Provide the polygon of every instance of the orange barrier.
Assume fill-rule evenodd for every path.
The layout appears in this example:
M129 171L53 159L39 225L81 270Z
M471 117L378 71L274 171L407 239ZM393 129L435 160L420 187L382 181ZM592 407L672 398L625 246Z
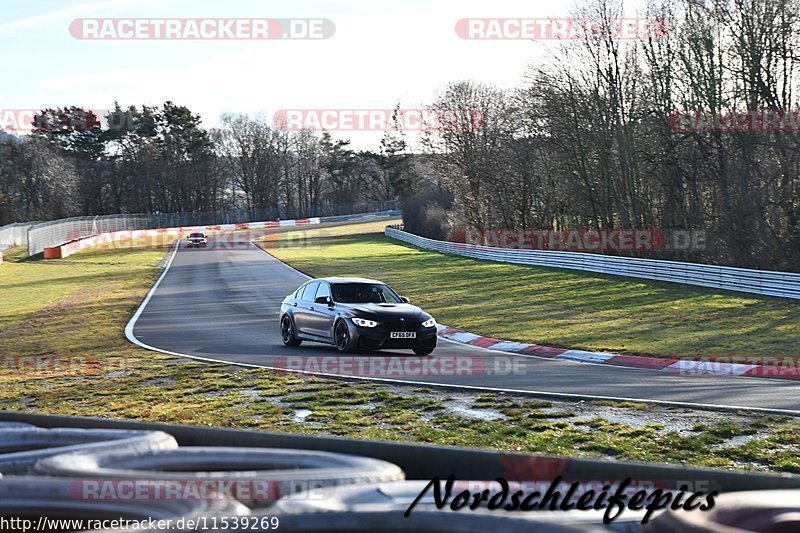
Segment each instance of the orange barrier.
M62 258L61 247L60 246L56 247L48 247L44 249L43 254L43 259L58 259Z

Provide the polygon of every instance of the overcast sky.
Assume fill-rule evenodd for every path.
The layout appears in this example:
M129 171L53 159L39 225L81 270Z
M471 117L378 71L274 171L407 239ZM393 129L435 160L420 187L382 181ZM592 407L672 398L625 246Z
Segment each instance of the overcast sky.
M376 0L299 0L277 2L241 0L113 0L92 2L63 0L1 0L3 8L0 23L0 46L4 51L3 81L0 90L0 110L72 105L106 110L116 100L124 105L159 104L169 99L202 115L206 127L218 126L221 112L265 113L270 117L280 109L389 109L398 101L408 109L430 102L436 91L451 81L470 79L510 88L521 83L527 63L543 60L558 45L551 42L462 40L455 33L455 22L468 17L569 17L574 0L407 0L395 2ZM333 37L326 40L242 41L146 41L78 40L69 33L69 25L75 18L126 18L221 17L228 18L328 18L337 26ZM357 147L376 149L381 135L334 131L334 136L352 138Z

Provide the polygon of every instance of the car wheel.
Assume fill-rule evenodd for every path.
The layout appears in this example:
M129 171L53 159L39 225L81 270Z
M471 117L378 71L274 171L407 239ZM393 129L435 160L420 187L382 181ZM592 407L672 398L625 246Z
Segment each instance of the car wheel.
M418 347L413 349L414 353L417 355L422 356L426 356L430 354L435 350L435 346L431 346L433 347Z
M334 334L335 344L337 348L340 352L350 352L350 336L348 328L346 324L343 320L339 320L341 321L337 322L334 330Z
M281 337L284 345L293 347L302 345L302 340L297 338L295 334L293 322L289 316L285 315L281 321Z

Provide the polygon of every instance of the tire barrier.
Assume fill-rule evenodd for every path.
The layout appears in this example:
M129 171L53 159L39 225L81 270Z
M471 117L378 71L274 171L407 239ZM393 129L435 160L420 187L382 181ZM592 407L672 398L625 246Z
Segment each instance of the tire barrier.
M51 456L71 452L112 450L132 454L161 449L177 448L177 441L170 435L157 431L120 430L112 429L84 429L62 428L44 429L43 428L0 428L0 474L25 474L30 473L37 461Z
M305 491L310 487L321 490L341 485L377 483L404 479L404 472L395 465L384 461L351 455L309 451L263 448L183 447L175 449L150 450L143 453L116 449L55 455L36 463L35 472L40 475L118 479L142 479L181 483L223 479L247 487L238 500L253 507L269 506L282 495Z
M457 448L237 430L87 418L0 412L0 419L48 427L75 426L171 433L181 445L228 446L221 448L184 448L142 452L94 450L52 454L35 464L34 472L48 472L55 465L64 476L56 480L79 484L85 497L97 493L96 485L160 487L161 492L176 477L189 487L235 478L251 481L258 476L284 482L283 498L254 501L249 530L274 530L270 516L280 519L280 528L289 531L484 531L496 527L511 531L616 531L620 533L639 531L725 531L735 520L740 527L752 519L767 520L772 526L759 527L758 531L780 531L794 526L800 507L800 476L727 471L664 465L569 458ZM493 481L461 481L506 478L509 484L519 482L526 493L556 479L579 484L574 494L625 478L628 496L645 488L684 493L674 497L687 504L693 494L723 493L716 498L719 507L690 513L656 510L644 527L639 520L638 507L628 507L608 526L602 526L593 511L543 513L537 510L506 513L495 511L437 508L431 496L425 496L406 519L407 500L418 495L433 476L444 479L449 473L455 476L458 491L486 487L491 494ZM311 479L306 475L321 466L340 471L349 467L361 468L366 474L338 480ZM419 482L403 482L400 468L414 476ZM279 478L289 470L288 474L305 475L305 480ZM297 456L318 457L298 467ZM322 456L337 456L338 463L318 462ZM359 462L341 464L342 456ZM178 500L199 498L182 493ZM265 456L252 459L253 454L272 454L271 458ZM695 520L705 521L699 526L692 525ZM204 492L200 499L211 500ZM394 482L379 479L395 477Z
M240 502L230 499L198 500L138 499L94 500L80 499L75 493L75 480L63 478L31 477L7 477L0 480L0 518L10 519L29 520L41 531L58 531L67 529L56 529L54 521L83 520L85 525L87 520L133 520L137 521L160 520L172 520L174 525L169 531L195 531L194 528L180 527L181 523L209 516L222 516L233 517L250 515L250 510ZM148 531L148 529L127 529L126 531ZM28 531L35 530L29 526Z
M33 428L37 427L30 424L19 422L14 422L0 421L0 430L10 429Z
M19 422L8 422L0 421L0 431L7 429L9 429L36 428L31 424ZM0 478L3 478L2 472L0 472ZM2 254L0 254L0 263L2 258Z
M787 532L800 530L800 490L786 490L784 491L767 491L743 492L723 494L718 497L714 508L706 512L669 511L656 518L644 531L655 533L676 533L688 531L695 533L704 533Z
M326 513L362 513L380 510L393 510L397 516L403 514L428 485L428 481L404 481L378 484L341 487L330 497L323 499L317 499L287 495L276 502L270 511L278 514L299 515ZM603 526L604 511L564 511L557 513L545 511L513 511L509 512L502 510L491 511L482 506L473 511L466 509L459 511L452 511L446 506L440 510L436 506L432 492L428 492L416 505L411 515L421 511L432 513L436 512L451 516L455 520L464 521L475 515L504 516L527 521L536 525L557 523L583 528L595 528L615 531L619 533L640 532L643 512L626 511L609 526ZM480 490L488 489L494 493L501 488L497 482L469 481L460 481L453 492L455 494L463 488L476 487ZM574 493L574 499L578 498L581 493ZM468 518L457 518L464 515Z
M0 420L30 423L42 427L99 428L165 432L174 436L181 446L213 446L312 450L370 457L398 465L405 473L407 479L428 480L432 477L446 478L450 473L458 479L494 479L501 476L511 481L552 478L559 474L565 479L621 480L630 477L636 480L661 480L667 489L676 489L688 480L704 480L714 489L725 492L788 489L800 489L800 476L786 473L748 472L664 464L558 457L529 453L521 453L385 441L376 441L253 430L218 428L75 416L49 415L8 411L0 411Z

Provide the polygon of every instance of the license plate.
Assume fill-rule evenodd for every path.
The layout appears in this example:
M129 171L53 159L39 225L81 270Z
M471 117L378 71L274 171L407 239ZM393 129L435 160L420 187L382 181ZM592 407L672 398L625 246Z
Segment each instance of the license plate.
M416 338L416 332L390 332L390 338L405 339L411 339Z

